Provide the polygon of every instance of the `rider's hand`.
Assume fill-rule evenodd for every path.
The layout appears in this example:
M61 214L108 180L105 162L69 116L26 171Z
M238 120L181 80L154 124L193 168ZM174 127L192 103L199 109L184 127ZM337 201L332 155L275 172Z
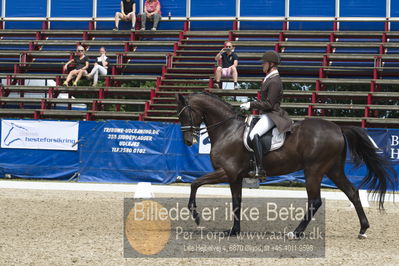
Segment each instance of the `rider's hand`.
M240 105L240 109L245 110L249 110L250 108L250 102L246 102L248 103L244 103Z

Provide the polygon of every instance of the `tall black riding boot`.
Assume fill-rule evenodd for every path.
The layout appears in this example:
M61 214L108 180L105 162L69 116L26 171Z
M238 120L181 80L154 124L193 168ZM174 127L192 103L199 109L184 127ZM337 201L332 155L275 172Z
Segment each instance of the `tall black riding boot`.
M254 171L250 171L249 174L251 177L262 178L266 177L266 174L263 168L262 157L263 159L263 147L258 134L256 136L255 134L253 141L252 140L253 145L255 161L255 167Z

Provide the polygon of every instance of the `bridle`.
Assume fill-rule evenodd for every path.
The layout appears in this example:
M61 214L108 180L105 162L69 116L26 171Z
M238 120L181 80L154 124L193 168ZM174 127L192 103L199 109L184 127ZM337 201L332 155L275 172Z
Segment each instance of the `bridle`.
M184 132L192 131L193 135L197 137L201 136L200 135L201 128L194 125L192 114L193 110L190 105L187 104L181 109L177 116L180 117L180 116L186 108L187 109L189 110L190 125L188 126L181 126L181 130L184 134Z
M192 133L195 137L199 137L204 134L218 127L224 123L232 119L237 117L237 115L232 116L225 119L214 124L210 125L206 127L202 127L194 126L192 112L195 112L189 104L186 104L180 111L178 114L178 118L182 114L185 109L189 109L190 125L188 126L181 126L181 130L184 134L184 132L192 131ZM203 121L203 116L202 119Z

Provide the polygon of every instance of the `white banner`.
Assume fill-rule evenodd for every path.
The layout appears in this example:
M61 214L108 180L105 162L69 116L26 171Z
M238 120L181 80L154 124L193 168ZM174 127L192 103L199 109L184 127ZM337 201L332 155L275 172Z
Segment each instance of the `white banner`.
M71 150L76 151L78 148L78 144L74 145L78 140L79 122L69 122L47 121L15 120L1 120L1 148L35 149L56 150Z
M199 127L203 128L201 131L202 134L200 134L199 150L199 154L210 154L211 148L211 144L210 139L207 132L206 131L205 124L201 124L201 126Z

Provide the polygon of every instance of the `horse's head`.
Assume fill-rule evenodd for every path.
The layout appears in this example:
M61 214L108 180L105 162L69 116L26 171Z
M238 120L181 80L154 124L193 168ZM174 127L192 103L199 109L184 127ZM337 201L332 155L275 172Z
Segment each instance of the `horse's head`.
M195 109L191 104L190 106L190 100L179 94L177 97L177 101L178 105L177 110L179 120L181 124L181 129L183 133L184 143L189 146L193 145L193 144L197 143L197 138L199 135L200 125L203 120L203 118L199 111Z

